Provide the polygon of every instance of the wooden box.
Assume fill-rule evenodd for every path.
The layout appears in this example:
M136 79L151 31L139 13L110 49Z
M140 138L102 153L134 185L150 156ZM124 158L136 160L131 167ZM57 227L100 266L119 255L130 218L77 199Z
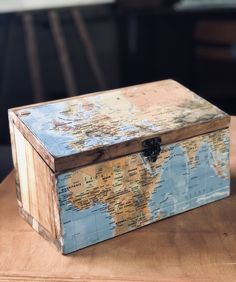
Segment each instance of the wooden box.
M62 253L66 254L168 217L226 197L230 194L229 157L229 126L230 116L173 80L166 80L126 88L97 93L50 102L32 105L9 110L9 116L14 164L16 172L17 194L20 212L27 222L42 236L55 244Z

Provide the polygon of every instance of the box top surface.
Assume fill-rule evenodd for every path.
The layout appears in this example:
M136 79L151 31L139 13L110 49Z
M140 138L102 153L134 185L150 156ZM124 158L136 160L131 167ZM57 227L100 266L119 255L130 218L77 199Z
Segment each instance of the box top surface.
M33 146L37 142L36 151L42 149L46 154L41 154L44 158L48 154L45 160L52 159L47 163L55 171L67 169L123 155L141 150L143 140L156 136L161 136L163 144L184 139L228 126L229 118L227 114L173 80L164 80L135 86L81 96L23 107L10 110L24 127L19 126L21 131L28 131L24 135ZM67 163L65 158L69 158Z

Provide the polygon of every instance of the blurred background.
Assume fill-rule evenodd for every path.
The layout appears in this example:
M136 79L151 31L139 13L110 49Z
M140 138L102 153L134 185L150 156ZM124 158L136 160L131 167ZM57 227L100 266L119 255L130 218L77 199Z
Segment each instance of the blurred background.
M230 114L236 114L236 0L98 0L0 0L0 164L0 182L12 168L7 113L8 108L98 91L169 78L173 78L196 92Z

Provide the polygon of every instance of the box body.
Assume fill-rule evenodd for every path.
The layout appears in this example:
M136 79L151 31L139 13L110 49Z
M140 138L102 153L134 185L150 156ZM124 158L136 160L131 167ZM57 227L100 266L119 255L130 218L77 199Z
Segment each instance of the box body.
M67 253L133 230L156 221L225 197L229 195L229 130L225 129L212 133L188 139L188 140L164 146L160 155L155 163L151 163L145 160L141 153L134 154L67 172L57 176L57 188L59 196L61 223L64 235L64 242L63 251Z
M10 110L10 124L14 163L16 170L17 194L21 215L31 224L34 229L48 240L54 243L62 253L66 254L146 225L167 217L189 210L225 197L229 195L230 178L229 173L229 119L227 115L207 102L202 100L198 96L194 96L194 101L200 102L203 111L208 110L204 115L200 112L194 116L194 106L188 101L185 113L175 117L182 126L169 129L172 125L165 124L167 129L163 132L154 124L150 125L143 116L143 129L144 135L137 141L139 132L134 131L134 123L125 131L129 137L133 129L134 139L130 138L122 150L121 141L111 148L105 144L103 149L99 148L99 159L93 146L89 152L88 148L92 144L90 139L83 143L89 153L80 158L81 152L76 155L69 153L76 147L74 142L71 148L63 141L52 146L42 141L45 137L40 127L38 132L34 131L36 127L31 127L32 120L28 119L31 113L33 119L41 109L42 105L36 106L32 111L27 108ZM161 152L153 162L145 156L140 148L142 141L154 136L161 136ZM64 109L65 118L57 122L64 135L66 130L70 131L71 120L68 114ZM51 150L60 155L53 163L50 158L51 154L47 155L40 146L40 142ZM110 143L119 138L119 132L113 132L112 141L104 130L104 134ZM104 142L104 137L92 131L93 140ZM180 85L168 81L171 90ZM82 140L84 132L82 126L78 134ZM93 105L86 103L86 111L90 111ZM164 114L174 117L174 113L167 114L169 109L165 109ZM110 94L109 98L114 104L114 98ZM122 141L126 140L128 136L122 136ZM86 127L86 135L91 134ZM103 118L107 109L104 106ZM193 118L188 114L192 111ZM33 117L33 111L38 112ZM122 108L128 105L123 103ZM127 106L126 111L131 111ZM145 123L149 126L144 128ZM189 127L184 126L186 122ZM159 89L157 84L155 89Z

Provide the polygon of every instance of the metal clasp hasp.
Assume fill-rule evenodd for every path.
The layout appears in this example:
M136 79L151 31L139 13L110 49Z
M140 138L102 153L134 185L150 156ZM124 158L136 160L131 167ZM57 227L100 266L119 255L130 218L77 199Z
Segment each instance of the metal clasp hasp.
M160 137L156 137L144 141L143 140L142 145L144 149L143 151L143 155L145 158L146 156L149 161L154 162L158 159L157 158L161 151L161 139Z

